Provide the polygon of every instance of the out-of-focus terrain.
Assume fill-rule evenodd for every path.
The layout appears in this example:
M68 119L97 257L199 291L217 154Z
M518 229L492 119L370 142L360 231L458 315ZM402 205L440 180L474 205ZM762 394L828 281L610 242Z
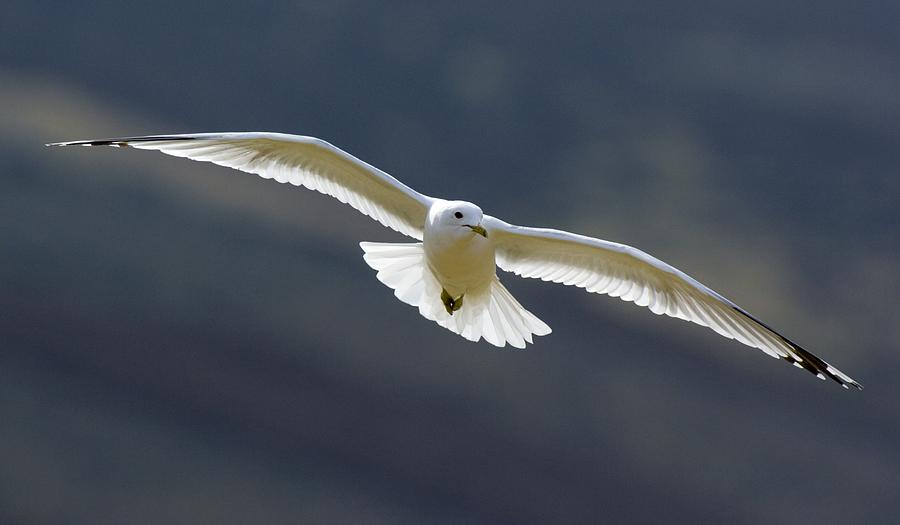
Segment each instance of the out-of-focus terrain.
M179 3L58 5L12 1L0 24L0 523L574 523L578 522L891 523L900 513L900 313L900 43L896 5L762 2L750 7L585 6L573 9L463 2L448 6L330 2L204 9ZM636 245L697 277L865 384L864 392L850 392L694 326L582 291L501 275L514 294L555 330L524 352L462 341L396 300L362 261L358 240L404 240L327 197L216 167L141 151L42 147L43 142L146 133L269 129L320 136L431 195L471 200L510 222L560 228Z

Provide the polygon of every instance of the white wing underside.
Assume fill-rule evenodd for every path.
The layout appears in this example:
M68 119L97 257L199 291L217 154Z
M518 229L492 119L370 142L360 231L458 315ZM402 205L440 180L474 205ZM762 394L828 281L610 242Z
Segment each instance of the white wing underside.
M858 383L837 369L779 334L730 301L679 270L633 247L556 230L520 227L486 216L484 223L495 241L497 266L518 275L582 288L589 292L608 295L646 307L656 314L663 314L709 327L720 335L758 349L773 357L784 359L823 378L829 377L844 386L861 387Z
M329 195L399 232L421 240L426 216L432 199L413 190L386 173L356 158L331 144L316 138L277 133L201 133L203 134L165 135L56 143L49 145L111 146L128 147L160 151L169 155L208 162L255 174L278 182L301 186Z

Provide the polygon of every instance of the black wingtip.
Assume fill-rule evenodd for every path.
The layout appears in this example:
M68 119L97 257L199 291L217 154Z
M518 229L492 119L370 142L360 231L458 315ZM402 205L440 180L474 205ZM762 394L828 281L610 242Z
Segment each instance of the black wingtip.
M804 369L822 379L829 378L849 390L851 386L858 390L863 390L863 386L859 383L826 362L780 334L764 323L754 317L747 312L738 307L732 307L735 311L764 327L777 337L789 347L797 357L789 356L783 358L788 362Z
M128 147L130 143L137 142L176 141L197 140L197 137L189 136L165 135L154 135L152 136L146 136L128 137L108 139L100 139L62 142L46 143L45 146L105 146Z
M858 390L862 390L863 386L839 371L821 359L790 341L782 337L781 338L784 342L789 345L792 349L800 358L799 360L792 357L785 358L790 362L796 363L801 367L823 379L827 377L838 383L845 388L849 390L851 386Z

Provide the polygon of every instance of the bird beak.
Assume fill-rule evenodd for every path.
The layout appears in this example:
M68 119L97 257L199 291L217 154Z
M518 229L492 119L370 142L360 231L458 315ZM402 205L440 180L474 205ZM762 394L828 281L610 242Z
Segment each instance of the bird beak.
M483 226L479 225L475 226L469 225L464 225L469 228L474 232L479 234L486 238L487 238L487 232L485 228Z

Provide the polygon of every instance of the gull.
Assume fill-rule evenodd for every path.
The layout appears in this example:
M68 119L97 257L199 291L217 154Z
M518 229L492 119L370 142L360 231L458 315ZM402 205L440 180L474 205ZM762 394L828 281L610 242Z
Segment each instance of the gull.
M174 156L209 162L327 194L385 225L418 241L414 243L360 242L364 260L399 300L417 308L422 316L473 342L483 339L492 345L524 348L534 337L550 334L550 327L522 306L499 280L496 268L521 276L578 287L592 293L604 294L648 308L651 312L693 322L813 373L821 379L830 378L846 388L863 389L859 383L774 330L737 305L671 265L631 246L553 229L517 226L483 213L481 208L470 202L435 198L419 193L383 171L322 140L313 137L263 132L158 135L51 143L47 146L110 146L154 150Z

